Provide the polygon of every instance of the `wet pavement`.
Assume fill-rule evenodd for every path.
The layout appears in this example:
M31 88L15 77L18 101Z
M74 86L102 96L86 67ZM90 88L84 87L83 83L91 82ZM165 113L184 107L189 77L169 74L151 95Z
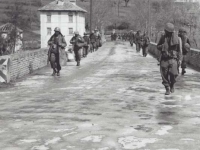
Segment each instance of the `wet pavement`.
M162 84L157 61L152 57L143 58L141 54L137 54L134 47L130 47L128 43L119 42L115 43L107 42L101 49L96 52L91 54L82 61L80 67L75 66L75 62L69 62L67 66L63 68L60 77L51 77L51 68L45 68L26 78L15 83L13 87L5 88L0 88L0 150L127 150L196 150L200 150L200 96L199 92L200 84L200 73L192 70L188 68L186 76L179 76L175 93L169 96L164 96L165 91Z

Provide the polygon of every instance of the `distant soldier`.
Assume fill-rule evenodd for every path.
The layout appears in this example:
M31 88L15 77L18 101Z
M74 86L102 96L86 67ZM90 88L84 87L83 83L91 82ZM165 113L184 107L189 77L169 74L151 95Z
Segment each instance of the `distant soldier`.
M80 36L78 31L75 31L74 35L75 34L70 41L71 44L73 44L75 56L75 59L77 63L77 66L80 66L81 56L81 50L85 44L84 43L84 39Z
M145 32L141 38L141 45L142 49L143 57L146 57L148 52L148 47L150 43L150 42L149 38L146 34Z
M135 39L135 36L133 30L131 30L129 35L129 39L131 47L132 47Z
M84 33L83 40L84 38L85 46L83 48L83 57L87 57L88 53L89 43L90 45L90 39L87 33Z
M51 62L51 66L53 70L53 75L52 73L53 77L57 72L57 76L60 76L61 65L60 64L60 55L61 51L65 51L64 50L67 45L67 44L63 35L62 35L59 27L56 27L54 31L56 32L51 36L51 37L48 42L48 45L50 45L50 48L48 53L49 57L49 61Z
M101 36L99 32L98 29L95 29L96 43L96 49L97 51L100 46L101 38Z
M97 41L96 37L94 33L94 31L92 31L92 33L90 35L90 39L91 49L91 53L95 51L96 47L96 41Z
M190 51L190 43L189 39L187 35L187 32L185 28L180 28L179 31L179 37L181 38L182 42L182 50L183 56L181 66L182 70L182 74L183 76L186 72L185 70L187 66L187 57L186 57L188 52Z
M160 39L157 45L157 49L161 52L160 66L160 70L163 82L162 83L165 87L166 91L165 95L170 95L170 91L172 94L174 91L174 84L176 83L176 79L178 75L178 62L182 61L181 60L181 55L182 55L180 47L181 47L181 44L178 36L175 32L174 25L171 23L167 23L165 27L165 33Z
M141 47L141 39L142 37L141 32L142 31L138 30L135 36L135 38L136 50L139 54Z

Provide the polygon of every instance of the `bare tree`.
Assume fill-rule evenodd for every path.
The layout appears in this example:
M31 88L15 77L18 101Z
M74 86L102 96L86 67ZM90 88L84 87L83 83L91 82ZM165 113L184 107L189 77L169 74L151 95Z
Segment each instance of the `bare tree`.
M125 7L127 7L130 0L124 0L125 2Z

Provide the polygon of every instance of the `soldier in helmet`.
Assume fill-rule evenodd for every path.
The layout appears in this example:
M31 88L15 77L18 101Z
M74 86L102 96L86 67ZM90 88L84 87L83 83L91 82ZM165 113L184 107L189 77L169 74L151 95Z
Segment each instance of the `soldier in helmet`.
M70 41L71 45L72 43L74 47L75 58L77 63L77 66L80 66L81 56L81 50L85 44L84 43L84 39L80 36L78 31L75 31L74 35L75 34Z
M182 55L180 47L181 47L181 44L178 35L175 34L175 32L174 25L171 23L167 23L165 27L165 34L162 36L161 37L157 45L157 49L161 52L160 65L160 70L163 82L162 82L165 87L166 91L165 95L170 95L170 91L172 94L174 91L174 86L176 82L176 79L178 75L178 62L182 61L181 60Z
M84 33L83 40L84 38L85 46L83 48L83 57L87 57L88 53L88 49L89 47L90 41L89 37L87 33Z
M48 42L48 45L50 45L49 56L49 60L54 54L55 58L55 64L51 61L51 66L53 69L53 75L52 73L53 77L57 72L57 76L60 76L61 65L60 64L60 54L62 50L63 52L66 46L67 46L64 36L62 35L59 27L56 27L54 30L55 32L51 37ZM56 66L53 65L55 65L56 63Z
M143 36L141 38L141 44L143 57L146 57L148 52L148 47L150 43L150 41L148 35L144 32Z
M182 70L182 74L183 76L186 72L185 70L187 66L186 60L187 62L186 58L188 57L186 57L188 52L190 51L190 42L188 36L187 38L187 33L186 29L182 27L182 28L179 29L179 37L181 38L182 42L182 50L183 56L181 66Z
M96 41L97 41L94 31L92 31L92 33L90 35L91 48L91 52L94 52L96 49Z
M139 54L141 47L141 41L142 35L141 34L141 30L138 30L135 36L135 38L136 50Z
M131 47L132 47L135 40L135 36L133 32L133 30L131 30L129 35L129 39Z

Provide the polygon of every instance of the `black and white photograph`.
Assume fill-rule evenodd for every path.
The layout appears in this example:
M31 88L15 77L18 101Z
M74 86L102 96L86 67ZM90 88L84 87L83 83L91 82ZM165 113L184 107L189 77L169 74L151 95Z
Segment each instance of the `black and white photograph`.
M200 150L200 0L0 0L0 150Z

